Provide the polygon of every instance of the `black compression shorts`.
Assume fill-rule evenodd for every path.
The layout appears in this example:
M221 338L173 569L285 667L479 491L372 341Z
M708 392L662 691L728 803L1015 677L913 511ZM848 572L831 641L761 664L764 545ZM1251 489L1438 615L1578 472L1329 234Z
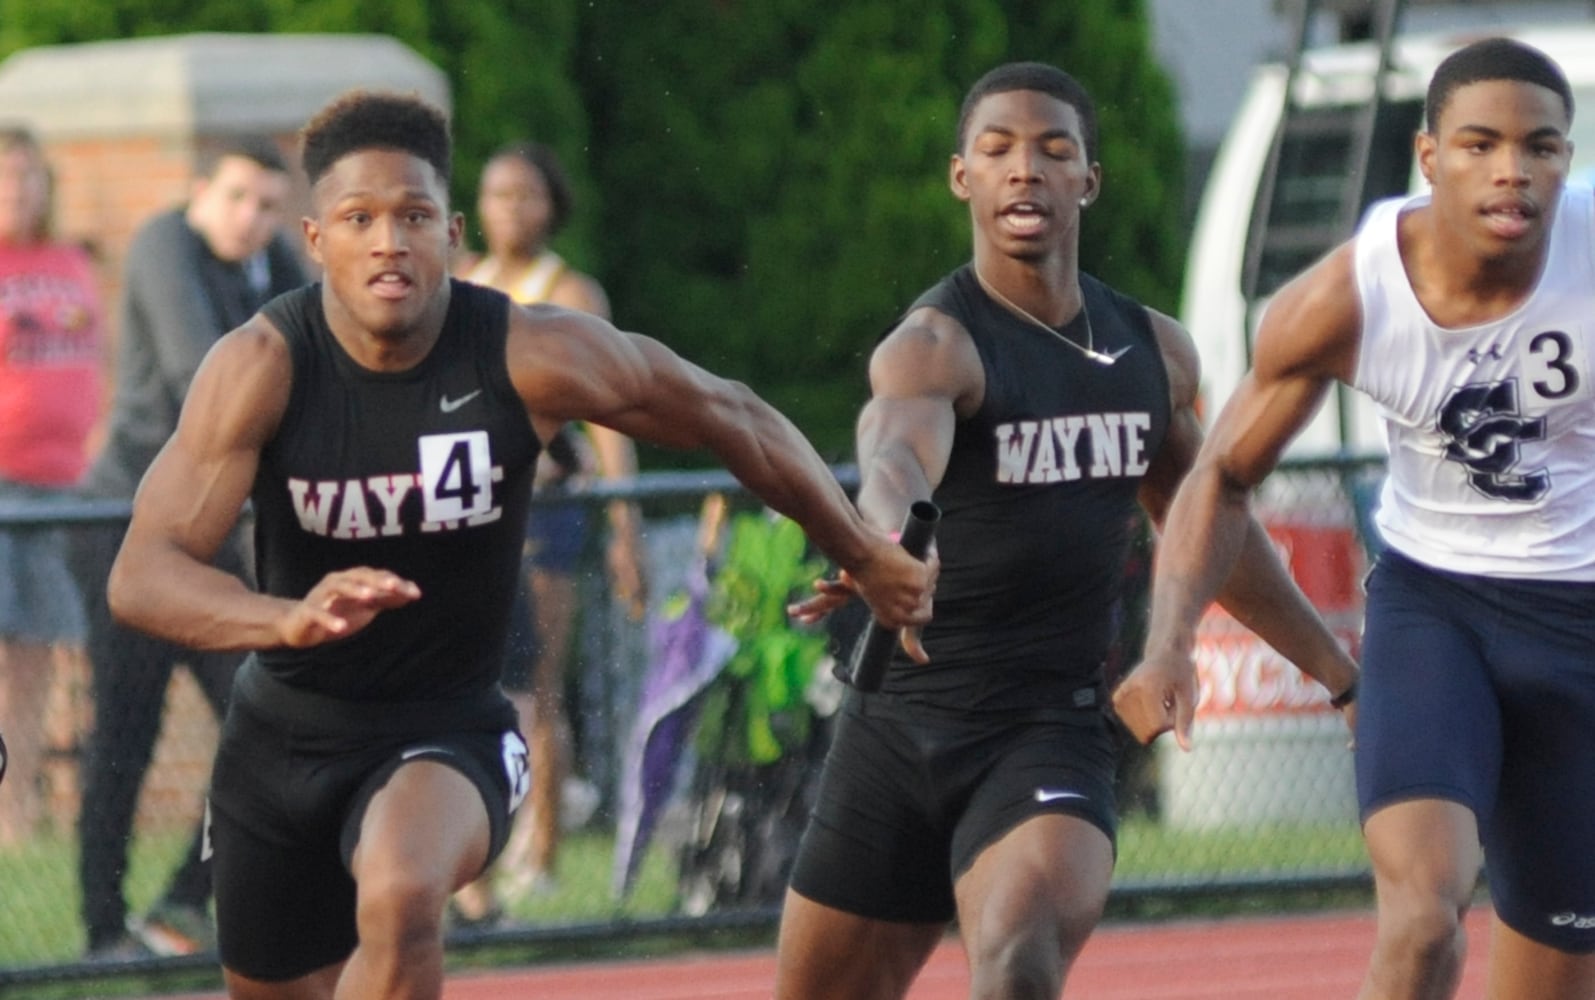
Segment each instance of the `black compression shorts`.
M419 758L446 764L470 779L481 793L491 824L490 862L501 851L509 833L509 818L526 787L526 747L513 725L513 711L504 714L485 702L474 727L463 729L387 725L403 711L388 716L371 706L349 705L346 718L326 699L297 700L246 667L241 674L216 757L208 805L207 841L212 853L219 949L224 967L255 980L277 982L296 978L346 959L356 945L355 882L347 869L367 806L400 765Z
M1114 782L1118 742L1099 711L1062 712L1051 718L986 720L895 705L881 695L848 695L827 760L818 799L795 862L791 888L814 902L869 918L905 922L945 922L955 915L953 884L983 850L1025 820L1041 814L1063 813L1086 819L1113 840L1117 824Z

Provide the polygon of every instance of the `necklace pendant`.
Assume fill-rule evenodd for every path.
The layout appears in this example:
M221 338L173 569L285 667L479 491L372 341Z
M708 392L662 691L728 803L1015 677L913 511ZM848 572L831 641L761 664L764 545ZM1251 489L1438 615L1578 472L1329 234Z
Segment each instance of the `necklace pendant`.
M1105 367L1114 365L1117 361L1128 352L1131 346L1127 345L1111 353L1106 353L1095 350L1082 350L1086 357L1101 366Z
M1079 316L1083 319L1086 333L1086 343L1082 345L1066 336L1058 329L1052 327L1009 299L987 281L976 268L973 273L978 283L987 293L1011 312L1051 335L1099 366L1106 367L1113 365L1129 350L1131 345L1126 345L1110 353L1095 350L1094 335L1088 310L1082 297Z

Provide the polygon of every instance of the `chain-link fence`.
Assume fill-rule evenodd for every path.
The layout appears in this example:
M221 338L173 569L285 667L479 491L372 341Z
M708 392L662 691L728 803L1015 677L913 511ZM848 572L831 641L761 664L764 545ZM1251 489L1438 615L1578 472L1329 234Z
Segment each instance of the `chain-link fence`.
M824 639L781 625L750 626L747 587L784 588L783 576L728 582L731 548L745 545L744 567L777 561L778 529L726 475L707 473L647 473L625 484L598 484L572 494L602 525L604 503L626 498L644 514L647 616L628 612L610 591L602 531L593 531L573 574L579 611L566 690L574 729L571 779L565 783L559 867L539 884L502 876L504 914L494 923L456 926L456 945L597 939L668 928L711 928L771 921L824 749L836 700ZM125 971L197 968L214 964L210 954L86 962L85 898L115 899L119 858L95 858L108 841L128 853L120 893L130 923L179 890L200 820L218 722L204 683L188 668L161 677L153 753L141 775L136 740L111 774L131 812L83 807L97 690L121 723L127 701L78 643L57 643L31 661L0 643L4 731L13 755L0 798L0 986ZM1127 752L1121 774L1122 827L1116 891L1127 896L1245 887L1343 884L1368 875L1354 814L1348 735L1320 689L1216 610L1205 622L1200 640L1203 693L1190 755L1167 744ZM1368 559L1363 517L1382 466L1368 460L1288 465L1260 490L1258 509L1302 586L1349 645L1360 631L1362 574ZM114 546L126 504L78 502L0 506L0 528L59 533L67 547ZM1125 648L1114 660L1120 670L1132 662L1144 616L1150 542L1134 561L1123 609ZM735 650L774 641L782 679L750 675ZM112 829L84 830L79 817L109 814ZM729 497L728 516L704 500ZM769 702L775 688L788 689L787 702ZM126 651L96 650L96 660Z

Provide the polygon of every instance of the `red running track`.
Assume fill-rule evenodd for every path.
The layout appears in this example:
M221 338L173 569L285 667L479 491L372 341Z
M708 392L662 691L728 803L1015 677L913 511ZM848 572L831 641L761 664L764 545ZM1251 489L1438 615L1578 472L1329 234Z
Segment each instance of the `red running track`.
M1356 995L1373 941L1373 919L1370 913L1337 914L1103 926L1092 936L1071 977L1065 996L1082 1000L1349 1000ZM774 973L773 952L697 953L661 959L456 973L445 987L445 1000L756 1000L769 999ZM935 953L910 992L910 1000L964 1000L969 980L960 946L951 939ZM1482 997L1490 912L1481 906L1467 920L1470 946L1459 1000ZM203 994L175 1000L220 1000L220 994Z

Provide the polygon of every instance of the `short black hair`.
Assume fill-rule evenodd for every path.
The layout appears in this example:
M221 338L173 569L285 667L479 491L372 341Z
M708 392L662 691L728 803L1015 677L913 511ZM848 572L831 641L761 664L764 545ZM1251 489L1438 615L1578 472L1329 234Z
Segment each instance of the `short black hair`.
M1049 95L1074 108L1079 116L1085 145L1086 160L1090 162L1094 157L1097 145L1097 117L1094 101L1081 83L1068 73L1052 65L1036 62L1014 62L999 66L985 74L970 88L963 101L957 125L957 148L960 153L964 150L969 123L976 106L988 95L1018 91L1035 91Z
M443 112L414 95L355 90L343 94L319 112L300 132L302 165L309 183L314 186L338 160L349 154L370 149L392 150L410 154L430 164L446 188L451 176L452 154L449 124Z
M559 232L569 220L574 209L574 195L567 176L554 150L545 144L527 140L519 140L505 145L496 150L489 159L489 163L504 158L511 157L519 159L540 173L548 190L551 206L551 214L546 235L551 238Z
M1538 85L1557 93L1561 99L1569 121L1573 119L1574 101L1570 85L1560 67L1544 52L1513 39L1497 37L1482 40L1463 47L1446 58L1437 69L1428 88L1425 106L1427 129L1432 133L1448 103L1458 89L1477 82L1504 80Z
M281 149L270 135L249 133L227 136L201 149L195 167L196 176L209 179L214 177L219 164L226 158L239 158L248 160L269 171L287 174L289 167Z

